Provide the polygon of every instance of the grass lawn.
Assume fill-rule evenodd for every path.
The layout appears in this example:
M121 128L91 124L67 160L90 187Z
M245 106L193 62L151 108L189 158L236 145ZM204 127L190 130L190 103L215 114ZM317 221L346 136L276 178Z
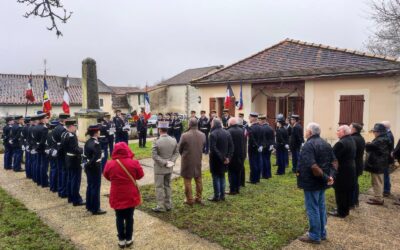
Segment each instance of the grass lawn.
M260 184L254 185L249 184L241 190L240 195L227 197L225 202L213 203L207 201L206 206L196 206L190 208L183 204L184 198L183 178L178 178L173 181L173 200L174 208L170 213L154 214L150 209L155 206L155 194L153 185L142 186L141 190L144 202L140 209L174 225L181 229L186 229L200 236L230 249L273 249L280 248L304 233L308 226L304 209L303 192L297 188L295 175L287 174L283 176L274 176L269 180L262 180ZM204 200L213 194L211 175L207 170L203 175ZM361 192L365 191L369 188L370 178L366 173L360 180ZM331 188L327 193L328 207L332 208L334 204L334 195ZM246 177L248 177L249 171L248 161L246 164ZM276 172L275 166L272 173Z
M150 141L146 143L146 148L139 148L139 144L137 143L135 143L129 144L129 146L134 153L135 154L135 158L138 160L146 158L151 158L152 154L151 150L152 148L153 142Z
M10 196L2 189L0 189L0 249L75 249L72 243L63 239L56 233L42 222L36 214L30 211L22 204Z

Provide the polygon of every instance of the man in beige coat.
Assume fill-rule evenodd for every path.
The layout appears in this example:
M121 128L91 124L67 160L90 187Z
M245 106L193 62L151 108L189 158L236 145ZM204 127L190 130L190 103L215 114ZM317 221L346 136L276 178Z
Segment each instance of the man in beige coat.
M155 186L157 205L156 207L152 209L155 212L159 212L170 211L172 207L171 196L171 188L170 183L174 165L179 155L177 143L175 139L167 134L169 125L169 121L163 122L160 121L158 125L160 136L153 144L152 153L152 157L154 161L154 170Z
M196 118L191 118L189 121L189 130L182 135L179 146L179 152L181 155L181 175L184 179L185 192L186 198L185 204L192 206L195 202L202 205L202 174L201 170L202 164L202 158L203 150L206 140L204 133L200 132L198 129L198 122ZM196 185L196 197L193 201L192 191L192 187L191 182L194 177Z

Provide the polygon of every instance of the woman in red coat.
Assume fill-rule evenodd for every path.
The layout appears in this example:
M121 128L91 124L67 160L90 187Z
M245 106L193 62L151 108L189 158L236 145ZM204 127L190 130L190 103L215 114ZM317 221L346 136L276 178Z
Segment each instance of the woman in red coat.
M140 179L145 175L139 161L133 158L135 156L126 143L116 143L112 155L112 159L107 162L104 172L104 177L111 182L111 187L109 201L111 207L116 211L116 220L119 242L118 244L120 248L132 246L133 242L133 216L135 207L141 204L141 196L136 181Z

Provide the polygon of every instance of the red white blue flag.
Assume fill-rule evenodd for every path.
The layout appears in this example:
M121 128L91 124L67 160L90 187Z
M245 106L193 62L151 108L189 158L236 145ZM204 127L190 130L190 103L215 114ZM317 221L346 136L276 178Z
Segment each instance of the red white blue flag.
M234 94L232 89L229 83L227 86L226 93L226 95L224 103L224 107L227 109L229 109L231 107L232 103L232 97L234 97Z
M46 74L44 77L44 84L43 101L43 112L49 115L50 117L50 113L52 109L52 107L49 96L49 92L47 83L46 78Z
M31 102L34 102L35 100L35 98L33 94L32 83L32 73L29 77L29 79L26 91L26 99Z
M69 78L67 75L67 79L66 81L64 90L63 99L62 108L64 113L69 114L70 114L70 97L68 92L69 84Z
M242 89L242 84L241 82L240 89L240 97L239 101L236 102L236 107L239 109L237 110L242 110L243 108L243 104Z

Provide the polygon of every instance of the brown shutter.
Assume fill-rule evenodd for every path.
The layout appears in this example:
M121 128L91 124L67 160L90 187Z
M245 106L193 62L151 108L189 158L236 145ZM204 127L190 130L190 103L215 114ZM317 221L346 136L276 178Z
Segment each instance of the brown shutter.
M210 114L212 110L216 110L216 99L214 98L210 98L209 101L209 112Z
M363 117L364 101L365 103L364 96L362 95L356 95L352 96L352 122L355 122L363 125Z
M274 98L267 98L267 120L269 124L273 127L275 127L276 115L276 99Z
M229 114L231 117L235 117L235 97L231 97L231 103L229 109Z
M339 103L340 101L340 110L339 125L347 125L351 123L351 104L352 100L351 96L343 95L340 97Z

